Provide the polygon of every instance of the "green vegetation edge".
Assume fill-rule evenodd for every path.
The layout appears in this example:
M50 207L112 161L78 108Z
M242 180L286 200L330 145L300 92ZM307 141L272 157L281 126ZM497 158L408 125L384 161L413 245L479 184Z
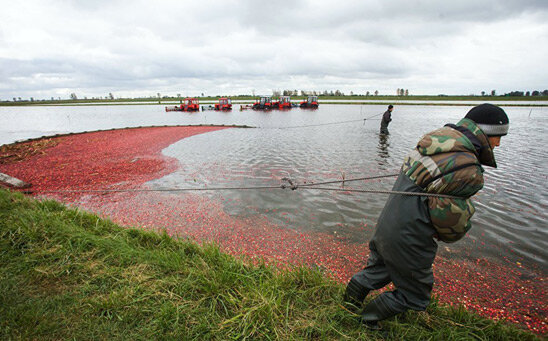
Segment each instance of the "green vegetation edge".
M393 104L404 105L473 105L464 103L446 103L449 101L480 101L484 102L499 101L527 101L529 102L544 101L548 100L548 96L463 96L457 95L446 96L422 95L400 96L383 95L373 96L358 95L348 96L326 96L320 95L319 98L320 103L327 104L352 104L363 105L367 104L378 105L385 105L377 101L392 101ZM178 102L184 100L184 97L178 97L164 96L160 98L145 97L141 98L94 99L75 99L39 100L31 101L27 100L17 101L0 101L0 106L22 106L61 105L152 105L173 105ZM256 100L259 96L238 95L240 96L229 96L236 105L240 101L245 101ZM203 97L195 97L202 101L217 101L221 96L205 96ZM547 106L544 104L527 104L504 104L508 106ZM296 103L306 98L305 96L292 96L291 100ZM415 101L425 101L422 103L409 103L410 100ZM343 102L345 101L360 101L358 102ZM334 100L340 102L332 102Z
M282 269L225 254L214 244L202 244L136 228L123 228L110 221L78 209L69 208L53 200L37 200L0 188L0 339L220 339L323 339L488 340L535 340L537 336L510 324L492 321L467 311L433 302L426 312L412 312L384 322L382 331L370 331L361 326L357 316L344 309L340 302L344 287L317 270L300 267Z

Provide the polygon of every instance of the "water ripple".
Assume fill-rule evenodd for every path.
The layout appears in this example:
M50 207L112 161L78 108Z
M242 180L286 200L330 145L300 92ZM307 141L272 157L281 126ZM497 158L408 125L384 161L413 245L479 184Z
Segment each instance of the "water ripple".
M450 122L457 122L466 111L465 107L396 107L390 127L391 135L385 139L378 135L379 120L363 123L290 129L229 129L184 139L166 149L165 153L180 160L183 166L179 171L150 184L156 186L183 186L189 178L195 178L198 186L233 186L278 185L285 176L300 182L321 181L384 174L398 170L404 157L423 134ZM498 258L510 255L543 267L547 264L547 163L546 153L548 120L542 118L532 121L528 116L529 108L507 108L511 123L510 134L502 138L502 144L495 152L499 167L495 169L486 167L485 187L474 199L477 210L469 238L450 247L465 249L470 247L472 242L479 241L489 244L491 248L476 248L470 255ZM346 230L350 242L364 242L369 238L372 230L350 229L361 224L374 225L386 200L386 195L337 193L305 190L289 191L269 191L223 192L223 200L230 199L225 209L231 214L243 216L261 214L287 228L331 232ZM278 117L252 112L259 126L276 126L321 123L354 119L375 113L380 107L366 106L366 115L356 106L324 106L313 113L294 110ZM390 189L394 179L384 179L346 185L361 188Z

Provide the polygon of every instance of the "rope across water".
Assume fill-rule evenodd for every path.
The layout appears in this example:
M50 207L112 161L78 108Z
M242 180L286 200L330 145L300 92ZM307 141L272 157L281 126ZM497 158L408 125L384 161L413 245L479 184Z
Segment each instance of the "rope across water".
M342 183L344 187L344 182L360 181L383 178L398 176L399 172L394 174L382 175L320 182L314 183L295 184L291 179L283 178L282 181L287 181L289 185L283 184L276 186L251 186L229 187L184 188L167 188L145 189L101 189L97 190L79 189L55 190L27 190L26 192L35 193L104 193L127 192L178 192L201 191L247 190L285 189L289 188L293 190L300 189L332 191L363 193L386 194L392 194L414 196L432 197L451 198L455 199L460 197L442 194L419 192L408 192L385 190L361 189L353 189L326 187L317 187L321 185ZM367 120L383 114L380 113L361 119L334 122L319 124L284 127L262 128L263 129L284 129L299 128L341 124L361 121L365 122Z
M332 187L318 187L321 185L341 183L357 181L369 180L383 178L394 177L400 174L392 174L355 178L340 180L327 181L314 183L296 184L291 179L285 178L281 179L288 182L288 184L265 186L251 186L229 187L216 187L194 188L162 188L140 189L107 189L89 190L85 189L49 190L31 190L26 192L37 193L105 193L128 192L179 192L202 191L248 190L259 190L288 189L295 190L299 189L346 192L386 194L391 194L412 196L433 197L449 198L456 199L461 197L442 194L419 192L407 192L387 190L363 189L338 188Z
M384 113L379 113L381 114L376 114L362 119L358 119L341 121L332 122L316 124L304 125L293 126L281 127L258 127L256 128L265 129L281 129L279 130L288 129L302 128L313 127L322 126L333 125L349 123L358 122L364 121L364 125L367 120L368 120L383 114Z

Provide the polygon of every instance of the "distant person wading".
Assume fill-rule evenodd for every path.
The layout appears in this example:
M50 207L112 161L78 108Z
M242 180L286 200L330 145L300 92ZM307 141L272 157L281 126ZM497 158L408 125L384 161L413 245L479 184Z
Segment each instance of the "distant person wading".
M381 134L385 134L385 135L389 134L388 127L388 126L392 119L391 118L391 113L393 110L393 105L389 105L387 111L383 114L381 122L380 131Z

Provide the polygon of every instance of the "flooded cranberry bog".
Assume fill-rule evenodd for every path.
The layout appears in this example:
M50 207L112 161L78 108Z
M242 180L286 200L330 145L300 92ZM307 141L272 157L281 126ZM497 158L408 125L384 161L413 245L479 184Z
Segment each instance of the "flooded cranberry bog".
M314 111L297 109L281 112L235 111L231 112L165 113L160 106L1 108L0 114L9 122L0 134L4 141L63 133L141 126L164 125L169 126L109 130L58 136L2 146L0 171L32 184L33 196L56 199L106 216L121 224L166 231L171 235L203 241L213 241L232 254L264 259L281 267L305 264L343 282L364 265L368 255L368 241L386 199L386 195L282 188L247 190L199 191L178 191L174 189L197 189L227 187L278 186L290 179L298 184L397 173L403 158L422 134L462 117L468 107L401 106L394 109L390 138L384 139L377 134L379 121L370 117L382 112L385 106L325 105ZM546 334L546 244L547 168L544 147L547 143L548 116L545 108L513 108L506 108L511 124L510 132L496 152L499 169L486 169L486 186L475 198L477 212L469 235L456 244L442 244L434 265L435 279L434 293L445 303L462 305L487 317L512 321L540 334ZM393 178L344 183L344 188L391 189ZM255 129L215 126L223 124L251 125Z

